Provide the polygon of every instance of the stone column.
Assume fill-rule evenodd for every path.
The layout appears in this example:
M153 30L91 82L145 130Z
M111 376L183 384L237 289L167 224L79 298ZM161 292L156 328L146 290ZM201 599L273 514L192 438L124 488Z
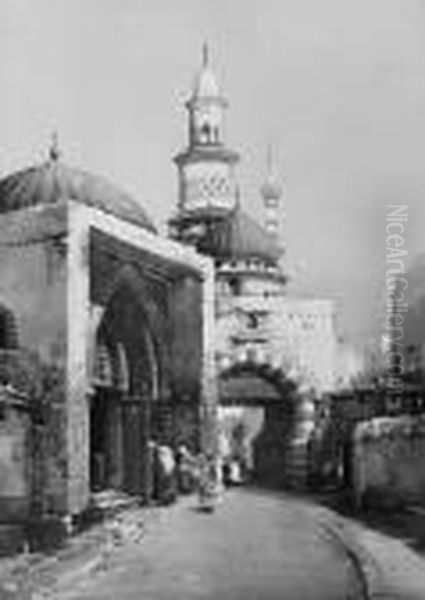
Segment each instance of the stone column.
M152 430L152 398L145 388L142 393L142 400L141 404L142 408L142 422L143 426L142 439L142 452L143 474L143 486L142 493L144 504L149 505L152 501L154 480L153 479L153 457L151 444Z
M288 485L295 488L302 489L308 487L309 457L309 442L311 434L314 428L315 410L315 406L312 398L308 395L304 395L299 398L296 408L294 419L294 430L292 438L289 445L286 457L286 477Z
M218 403L217 378L215 356L214 332L215 328L215 312L214 295L215 291L214 282L214 271L213 262L209 259L205 259L203 267L202 294L202 359L200 416L201 430L201 448L203 452L214 455L216 458L218 454L218 431L217 422L218 418L217 411Z
M67 410L67 503L67 514L78 514L86 508L89 498L89 409L88 402L89 376L88 368L90 327L89 270L89 232L84 208L74 203L68 202L68 224L69 228L67 260L67 390L66 396Z

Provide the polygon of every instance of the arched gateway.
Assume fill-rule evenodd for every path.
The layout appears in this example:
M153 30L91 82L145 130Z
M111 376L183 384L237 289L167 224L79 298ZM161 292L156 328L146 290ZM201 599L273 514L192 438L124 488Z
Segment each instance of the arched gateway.
M254 479L262 483L279 486L284 485L292 486L306 483L308 464L308 438L305 434L312 420L312 413L306 410L306 399L298 392L296 383L287 377L283 371L266 364L257 364L253 360L234 364L222 372L219 381L220 425L221 449L223 454L235 457L243 462Z

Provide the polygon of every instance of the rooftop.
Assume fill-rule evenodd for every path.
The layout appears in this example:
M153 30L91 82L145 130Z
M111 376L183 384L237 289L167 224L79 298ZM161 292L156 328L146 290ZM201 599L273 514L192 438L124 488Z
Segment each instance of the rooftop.
M27 168L11 174L0 180L0 214L41 205L53 205L58 203L62 200L72 200L96 208L137 225L152 232L156 232L154 225L142 205L136 200L103 177L66 165L60 160L57 151L53 148L47 161L38 165Z

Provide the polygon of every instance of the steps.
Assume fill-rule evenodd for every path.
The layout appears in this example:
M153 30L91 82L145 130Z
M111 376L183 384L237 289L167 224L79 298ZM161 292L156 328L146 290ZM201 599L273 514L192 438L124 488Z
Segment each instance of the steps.
M0 557L4 557L19 553L24 550L26 540L25 529L22 524L0 524Z
M91 509L100 513L105 516L113 516L113 515L128 509L138 507L140 504L140 497L129 495L122 491L110 489L112 490L106 490L99 492L92 492L90 500L90 507Z

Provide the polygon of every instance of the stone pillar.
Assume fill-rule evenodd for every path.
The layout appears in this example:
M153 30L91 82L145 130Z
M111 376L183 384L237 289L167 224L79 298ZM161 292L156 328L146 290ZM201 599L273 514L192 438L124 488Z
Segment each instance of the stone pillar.
M314 400L306 394L299 398L294 419L294 432L288 447L286 455L286 464L285 468L286 474L286 480L289 486L298 489L305 489L308 485L309 459L309 442L311 434L314 428L315 410Z
M68 471L66 510L68 514L78 514L86 508L89 498L89 410L87 393L89 388L89 374L88 369L90 329L89 270L89 233L85 214L79 205L69 202L69 227L67 261L67 390L66 396L67 410L67 435L66 439Z
M142 398L142 409L143 413L142 420L143 425L142 440L142 455L143 471L142 494L144 503L148 505L152 502L154 481L153 464L153 457L151 441L152 433L152 400L148 393L144 392Z
M115 485L118 489L122 488L124 479L123 474L123 464L124 460L123 453L123 440L122 407L122 397L119 403L115 407L114 413L115 423L115 464L116 468L115 477Z
M205 259L203 271L202 292L202 334L201 393L200 412L201 434L201 448L203 452L218 456L218 416L217 412L218 404L217 379L215 356L214 334L215 324L215 310L214 300L215 296L214 279L214 271L213 262L209 259Z

